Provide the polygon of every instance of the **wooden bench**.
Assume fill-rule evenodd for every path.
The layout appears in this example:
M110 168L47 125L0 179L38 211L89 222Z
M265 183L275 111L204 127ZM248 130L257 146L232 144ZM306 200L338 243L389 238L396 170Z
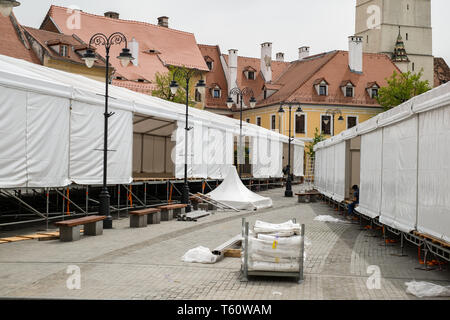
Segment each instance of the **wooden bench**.
M161 211L161 221L169 221L174 219L177 215L181 215L185 213L185 208L188 206L185 204L175 204L173 205L167 205L158 207Z
M298 203L302 203L317 202L317 196L318 196L321 194L317 192L305 192L303 193L297 193L294 195L298 196Z
M103 216L88 216L82 218L64 221L58 222L54 224L59 227L60 231L60 240L64 242L76 241L80 239L81 226L84 226L84 235L92 236L103 235L103 220L107 217Z
M139 210L129 212L130 218L130 228L140 228L145 227L149 224L159 224L161 220L161 210L156 208L149 208L145 209Z

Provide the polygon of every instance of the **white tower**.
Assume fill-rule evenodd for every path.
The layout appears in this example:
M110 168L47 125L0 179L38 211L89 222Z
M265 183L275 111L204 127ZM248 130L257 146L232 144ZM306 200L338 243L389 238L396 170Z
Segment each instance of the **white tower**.
M362 37L363 41L363 48L364 52L375 53L386 53L392 57L394 53L399 37L399 30L409 62L408 63L402 62L395 64L403 71L410 71L417 73L423 69L423 79L428 80L430 85L433 86L434 80L434 59L432 55L431 1L432 0L356 0L356 25L355 34Z

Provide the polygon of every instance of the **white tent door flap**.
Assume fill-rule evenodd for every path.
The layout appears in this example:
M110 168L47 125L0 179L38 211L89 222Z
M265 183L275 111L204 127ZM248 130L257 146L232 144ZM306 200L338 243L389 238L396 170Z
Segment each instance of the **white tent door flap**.
M417 185L417 133L418 117L416 116L402 122L383 128L383 135L382 190L382 201L380 222L397 229L408 233L416 228L416 207Z
M294 156L293 173L295 176L300 177L304 176L303 167L304 169L304 146L294 145Z
M80 102L74 101L72 106L71 121L70 150L70 178L76 183L81 185L98 184L102 184L103 178L104 111L104 107ZM108 169L107 180L108 184L124 184L132 182L133 132L132 113L125 111L111 108L111 112L115 112L113 116L109 118L108 133Z
M428 234L437 238L450 242L450 137L450 106L430 111L419 115L419 163L418 208L418 223L417 227L419 232Z
M382 129L368 133L362 136L361 145L360 197L360 203L358 209L359 212L371 218L375 218L380 215L381 207L381 197L382 183L381 179L382 175L382 136L383 132Z

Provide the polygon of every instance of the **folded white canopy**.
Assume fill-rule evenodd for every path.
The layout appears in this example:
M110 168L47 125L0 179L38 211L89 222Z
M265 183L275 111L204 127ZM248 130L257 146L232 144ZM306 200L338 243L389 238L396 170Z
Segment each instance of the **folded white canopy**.
M212 199L221 202L240 210L253 210L266 208L272 206L272 200L269 198L263 197L251 191L244 185L239 177L235 166L230 166L225 179L216 189L207 195Z

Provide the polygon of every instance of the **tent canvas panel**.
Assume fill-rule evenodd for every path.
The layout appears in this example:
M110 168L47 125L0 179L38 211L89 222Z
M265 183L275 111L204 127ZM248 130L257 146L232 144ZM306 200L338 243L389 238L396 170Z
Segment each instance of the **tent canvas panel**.
M5 188L22 187L26 187L27 181L27 165L26 142L27 106L27 92L0 86L0 148L1 152L0 161L0 187Z
M409 232L415 229L416 225L416 207L417 185L417 133L418 117L416 116L382 129L383 130L383 144L382 181L383 185L382 192L382 201L380 222L405 232Z
M304 151L304 147L299 145L294 145L294 149L293 147L294 153L293 172L294 176L300 177L304 176Z
M52 187L60 187L70 185L69 174L69 126L67 125L70 121L70 100L66 98L55 97L33 93L28 93L27 106L27 159L28 187L39 187L43 186Z
M362 136L361 143L361 162L360 185L360 202L357 210L368 217L375 218L380 215L381 205L382 181L382 136L383 132L382 129L368 133Z
M346 171L346 143L347 142L343 141L338 144L334 146L335 151L334 160L334 172L335 180L334 184L333 193L334 194L333 199L341 203L345 198L345 189L346 183L345 185Z
M419 232L428 234L437 238L450 242L450 137L450 105L442 108L419 114L419 173L418 196L418 215L417 228Z

